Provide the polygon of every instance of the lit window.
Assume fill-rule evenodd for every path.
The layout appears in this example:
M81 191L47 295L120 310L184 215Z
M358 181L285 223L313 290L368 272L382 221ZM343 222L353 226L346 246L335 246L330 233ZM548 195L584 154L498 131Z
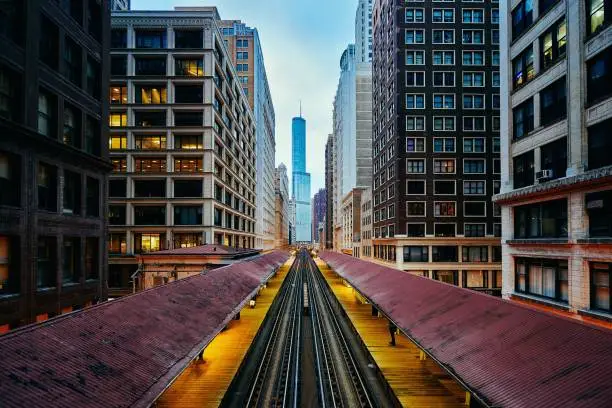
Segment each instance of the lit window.
M114 127L123 127L127 126L127 114L125 113L111 113L109 116L109 126Z

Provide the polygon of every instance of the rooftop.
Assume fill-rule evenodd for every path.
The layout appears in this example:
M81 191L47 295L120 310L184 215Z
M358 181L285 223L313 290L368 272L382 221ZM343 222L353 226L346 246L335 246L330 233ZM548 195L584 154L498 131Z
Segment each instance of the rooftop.
M257 249L236 248L224 245L214 244L206 244L206 245L184 248L180 248L168 250L164 250L142 254L143 257L166 255L177 255L200 256L216 256L236 258L242 258L242 257L258 255L261 251Z

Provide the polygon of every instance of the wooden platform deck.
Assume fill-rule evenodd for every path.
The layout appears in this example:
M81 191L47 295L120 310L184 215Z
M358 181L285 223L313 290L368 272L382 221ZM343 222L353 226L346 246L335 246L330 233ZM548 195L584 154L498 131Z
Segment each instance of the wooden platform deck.
M466 407L465 390L431 359L421 360L421 353L417 346L399 332L396 336L396 347L390 345L390 337L387 320L382 317L372 316L372 307L364 302L356 291L344 284L341 278L334 272L320 259L316 259L317 264L337 297L340 301L365 345L369 350L388 383L404 407L427 408Z
M197 360L187 368L156 402L154 407L195 408L218 407L250 346L293 261L291 257L280 269L258 296L256 306L252 310L248 305L240 312L240 320L231 321L227 329L219 334L204 351L204 360Z

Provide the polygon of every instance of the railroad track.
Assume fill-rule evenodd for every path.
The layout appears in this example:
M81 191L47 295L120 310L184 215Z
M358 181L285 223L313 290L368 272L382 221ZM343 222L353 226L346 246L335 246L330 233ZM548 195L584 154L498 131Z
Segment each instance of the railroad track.
M309 258L304 266L307 270L306 277L310 298L311 320L314 334L315 360L318 379L317 383L321 407L375 407L365 382L360 372L361 370L352 352L332 305L331 293L324 279L313 260Z
M360 345L326 281L308 252L303 249L296 254L295 260L257 336L221 404L222 407L283 408L296 408L313 404L325 408L393 407L398 405L369 363L368 354Z
M281 290L280 306L274 318L274 322L267 341L263 355L259 363L245 406L254 408L261 407L296 407L298 402L298 387L300 344L300 335L302 295L302 260L296 259Z

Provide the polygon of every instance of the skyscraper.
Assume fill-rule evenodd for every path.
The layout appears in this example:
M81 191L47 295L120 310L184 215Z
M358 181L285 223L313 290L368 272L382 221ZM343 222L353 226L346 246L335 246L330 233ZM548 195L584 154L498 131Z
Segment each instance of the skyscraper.
M109 247L112 255L109 267L109 288L124 288L137 267L136 254L170 248L181 248L213 243L252 249L255 245L255 119L233 58L224 42L220 17L215 7L167 11L134 11L113 13L111 51L111 102L109 143L114 170L109 180Z
M230 55L239 75L240 83L248 99L255 116L256 136L256 221L255 225L256 241L255 248L274 249L275 225L275 191L274 187L275 169L275 113L268 82L261 43L257 29L249 27L238 20L223 20L219 23Z
M372 6L373 0L359 0L355 18L355 48L356 60L359 62L371 62L372 58Z
M289 200L289 185L286 166L282 163L275 169L275 248L285 248L289 243L289 231L290 227L289 210L290 205Z
M115 11L130 10L130 0L110 0L110 3L111 11Z
M334 135L329 133L327 140L325 151L325 179L326 201L325 232L325 237L326 241L324 244L326 249L333 249L334 225L334 179L335 175L334 170Z
M502 207L503 237L503 297L526 302L535 302L550 309L562 309L584 316L610 321L612 314L612 148L612 44L611 40L612 5L611 1L545 1L535 2L523 1L500 2L501 16L502 112L501 118L502 180L501 193L495 198Z
M73 8L51 0L21 0L1 2L0 9L0 132L0 333L23 324L39 321L107 299L106 201L108 174L111 168L108 158L107 132L109 66L106 58L109 49L110 11L99 2L73 2Z
M373 235L373 257L395 264L397 268L457 285L497 293L501 293L500 216L499 208L491 203L491 196L500 189L499 88L499 9L491 2L402 2L395 0L377 0L373 14L374 45L373 66Z
M318 235L319 224L323 222L325 218L326 214L326 196L327 194L325 189L320 189L314 196L312 202L312 234L313 242L319 242L319 233ZM321 243L323 245L325 244Z
M311 187L310 174L306 172L306 121L301 117L294 117L292 121L292 197L295 203L295 242L312 242L311 219L311 202L310 191Z

